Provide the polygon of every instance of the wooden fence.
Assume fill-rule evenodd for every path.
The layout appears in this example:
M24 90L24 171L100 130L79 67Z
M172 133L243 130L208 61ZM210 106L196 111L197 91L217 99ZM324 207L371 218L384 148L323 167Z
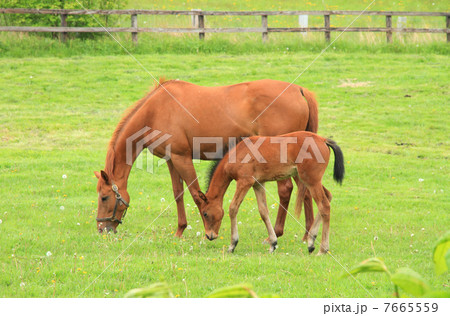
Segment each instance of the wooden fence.
M144 10L78 10L56 9L32 9L10 8L0 8L0 13L15 14L46 14L59 15L61 20L60 26L54 27L0 26L0 31L7 32L54 32L61 33L61 40L65 41L69 32L131 32L133 42L138 43L138 33L150 32L165 33L198 33L200 39L204 39L206 33L237 33L248 32L261 33L263 42L268 39L268 34L272 32L324 32L326 41L330 41L331 32L385 32L388 44L392 41L393 32L410 33L447 33L447 42L450 42L450 12L418 12L396 11L279 11L204 11L200 10L182 11ZM67 27L67 15L100 15L129 15L131 19L130 27ZM172 28L138 27L138 15L186 15L195 17L195 26L188 28ZM324 17L324 27L292 27L280 28L268 27L268 16L285 16L288 15L319 15ZM331 27L330 21L332 15L360 15L385 16L386 22L386 27ZM209 28L205 27L205 16L261 16L261 27L252 28L244 27ZM392 16L414 16L445 17L445 28L392 28Z

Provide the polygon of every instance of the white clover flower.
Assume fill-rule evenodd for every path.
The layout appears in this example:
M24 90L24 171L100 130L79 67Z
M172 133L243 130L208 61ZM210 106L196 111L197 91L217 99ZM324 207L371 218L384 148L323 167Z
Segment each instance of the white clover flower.
M67 177L66 173L65 175L64 173L62 176L62 179L66 179Z
M32 77L34 76L30 76L30 79L34 78Z
M64 206L60 206L60 210L64 210L66 208Z
M198 237L202 234L199 232L197 232L196 235Z
M423 178L419 178L418 180L419 182L423 182L425 180Z
M376 242L378 240L378 236L375 236L374 239Z
M186 229L191 230L192 228L191 224L190 226L189 224L186 228Z
M23 282L21 282L20 285L21 288L25 287L26 284Z
M420 229L423 231L426 229L424 228Z
M188 203L187 206L188 207L192 206Z
M80 226L80 223L77 223L78 226Z
M412 232L411 237L414 237L414 234Z
M241 225L243 223L240 221L239 220L238 225Z
M165 199L163 198L161 198L161 203L165 202Z
M52 254L49 250L46 254L47 258L48 257L52 256Z

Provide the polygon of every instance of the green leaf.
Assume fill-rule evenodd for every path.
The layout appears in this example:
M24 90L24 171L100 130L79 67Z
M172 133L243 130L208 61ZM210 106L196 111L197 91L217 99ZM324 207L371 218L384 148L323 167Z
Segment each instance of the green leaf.
M430 291L425 294L424 297L429 298L450 298L450 291L434 290L435 291Z
M433 260L435 264L435 270L438 275L443 273L447 271L450 265L450 231L447 231L437 242L434 249L433 254Z
M375 272L384 272L388 274L389 275L390 274L385 264L382 259L376 258L370 258L368 259L363 261L349 271L350 275L355 275L360 273ZM342 277L348 276L348 273L344 273Z
M167 283L163 282L159 283L156 283L149 286L150 287L133 289L126 293L124 297L127 298L172 298L174 297Z
M422 277L422 276L413 270L409 268L401 268L396 271L396 273L391 276L391 281L400 288L407 293L412 295L416 297L422 297L425 293L429 291L429 286Z
M243 284L244 285L236 285L217 289L207 296L207 298L256 298L258 297L254 291L252 290L252 286Z

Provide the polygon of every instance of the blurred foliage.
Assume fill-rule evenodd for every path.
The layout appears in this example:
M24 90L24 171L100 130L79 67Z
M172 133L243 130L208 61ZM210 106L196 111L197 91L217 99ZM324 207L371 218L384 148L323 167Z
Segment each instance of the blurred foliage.
M0 8L22 8L45 9L72 9L76 10L93 9L109 10L118 9L123 9L127 4L128 0L0 0ZM2 14L0 17L0 25L7 26L46 26L50 27L55 26L60 26L61 22L60 15L44 14ZM118 20L120 16L116 15L69 15L66 20L68 26L75 27L100 27L99 22L105 26L112 25ZM94 37L96 33L70 33L69 37L90 38ZM41 36L49 36L49 33L42 33Z
M174 297L168 284L164 282L159 283L155 283L145 288L132 289L129 292L125 294L125 298L172 298ZM242 284L219 288L215 290L211 293L205 296L205 298L258 298L258 296L253 290L251 285L245 284ZM263 297L278 297L273 295Z
M406 293L415 297L450 297L450 291L431 290L428 284L418 272L406 267L399 268L393 275L389 270L382 259L378 258L369 258L356 265L348 274L344 274L343 277L351 275L356 275L361 273L374 272L382 272L387 274L394 286L395 290L395 295L399 298L399 288L403 290ZM449 231L437 241L433 253L433 260L435 264L435 269L438 275L449 271L448 269L450 254L450 231Z

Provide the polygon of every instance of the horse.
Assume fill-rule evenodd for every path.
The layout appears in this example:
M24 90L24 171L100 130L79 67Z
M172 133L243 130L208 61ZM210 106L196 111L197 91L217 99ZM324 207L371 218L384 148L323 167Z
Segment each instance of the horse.
M167 156L167 149L171 149L167 162L178 213L178 226L175 236L181 237L187 223L183 199L184 188L183 181L187 184L190 193L198 208L203 203L199 196L200 188L192 160L195 154L201 159L212 160L217 158L207 154L217 149L215 144L202 144L197 153L194 152L194 141L201 137L220 137L223 141L223 147L229 146L229 139L255 135L276 135L301 130L316 132L318 128L318 104L313 93L306 88L280 81L266 79L226 86L206 87L179 80L160 81L153 90L126 111L115 129L108 146L104 171L94 173L98 179L97 188L98 195L97 228L99 232L116 230L129 205L130 197L127 191L128 178L134 161L144 148L148 148L153 155L161 158ZM282 236L286 213L293 186L291 179L278 180L278 192L280 203L275 229L277 236ZM305 200L305 217L307 230L312 224L313 220L312 199L306 195Z
M308 234L308 249L310 254L315 250L314 243L318 233L320 222L323 222L322 238L320 246L319 255L327 253L329 248L330 202L332 197L330 192L322 185L322 179L330 158L330 147L333 151L335 156L333 179L337 182L342 184L345 171L343 154L339 146L332 140L321 137L316 134L302 131L290 133L274 137L256 136L248 138L229 151L216 167L211 179L208 191L200 195L203 201L200 211L204 219L206 237L210 240L217 239L224 213L223 204L224 195L231 181L236 180L236 190L229 208L229 214L231 222L231 242L228 251L233 253L239 241L237 221L237 214L240 205L250 188L254 190L261 218L264 222L268 231L270 246L269 252L272 253L277 248L277 237L271 224L266 200L265 181L277 181L287 178L293 177L298 187L297 198L295 213L299 217L306 189L310 192L319 209L318 213ZM258 144L258 150L254 151L253 144Z

